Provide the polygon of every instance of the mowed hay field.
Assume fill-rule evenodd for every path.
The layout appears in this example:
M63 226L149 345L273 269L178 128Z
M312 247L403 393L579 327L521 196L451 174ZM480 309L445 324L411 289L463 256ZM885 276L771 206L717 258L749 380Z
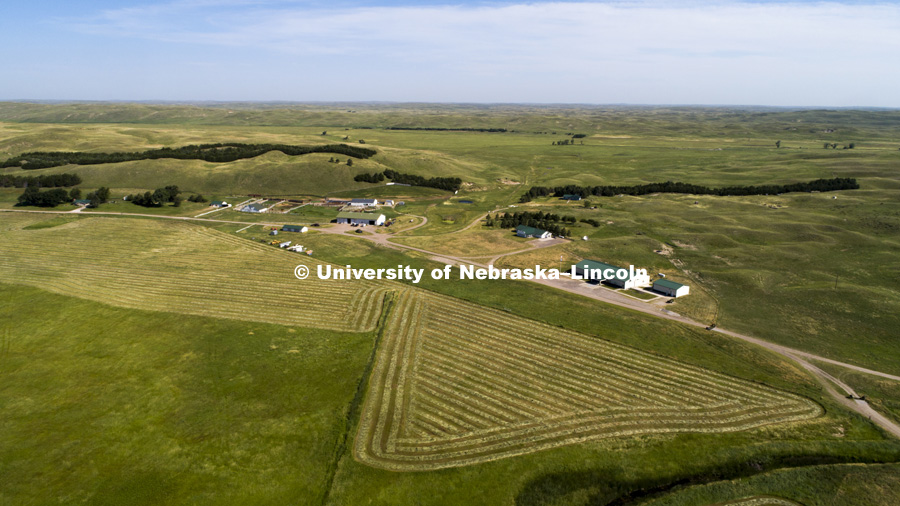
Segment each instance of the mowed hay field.
M797 396L745 382L473 304L397 284L307 279L301 282L293 278L293 266L301 262L315 270L316 261L195 225L123 218L51 218L40 216L17 217L3 232L2 269L4 279L119 306L344 331L373 331L387 290L399 291L401 301L389 316L377 369L368 394L355 455L372 465L408 470L464 465L602 437L681 431L716 432L741 430L774 423L809 419L822 413L818 404Z
M28 226L28 219L38 222L49 218L39 215L10 223L8 212L0 220L5 225L0 233L0 278L7 282L25 284L62 294L76 296L124 307L343 331L364 332L373 331L380 312L385 290L375 283L327 280L322 282L313 274L303 282L294 277L294 268L303 263L313 272L319 263L306 256L289 252L203 227L180 222L93 217L64 222L52 227Z
M726 432L744 430L769 424L806 420L822 414L821 407L808 399L618 345L447 297L409 289L400 295L400 302L388 324L357 436L355 456L367 464L394 470L424 470L466 465L606 437L678 432Z

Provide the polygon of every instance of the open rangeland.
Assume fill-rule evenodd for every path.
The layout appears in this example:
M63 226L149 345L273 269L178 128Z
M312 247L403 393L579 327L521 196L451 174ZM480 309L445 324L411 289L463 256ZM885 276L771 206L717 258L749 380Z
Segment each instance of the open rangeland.
M421 284L295 280L292 269L299 264L436 267L425 253L392 249L343 234L278 235L315 249L315 259L263 245L263 223L325 223L330 213L303 207L292 214L258 216L225 209L210 215L239 223L193 224L120 216L0 214L0 477L0 503L191 504L626 504L642 502L696 506L772 498L810 505L895 505L900 445L864 417L846 410L798 365L750 344L532 283L423 280ZM113 152L216 142L310 144L363 143L379 154L351 165L324 154L289 156L276 152L228 163L165 159L33 170L0 169L0 175L79 174L82 193L109 186L113 201L99 211L186 217L209 211L203 202L145 209L120 198L169 185L216 200L376 197L402 200L400 225L377 231L393 240L454 252L498 256L515 250L511 230L487 229L475 220L489 211L542 210L576 217L569 242L499 258L501 266L555 266L589 258L645 267L691 285L691 294L663 307L705 322L836 359L897 374L897 264L900 116L894 111L825 111L566 107L354 105L352 114L337 106L238 108L103 104L0 104L0 160L34 150ZM831 193L719 197L670 194L590 198L580 203L546 197L520 204L519 197L531 186L651 183L672 180L714 187L798 182L831 177L856 177L862 188ZM426 177L461 177L460 192L356 182L354 176L388 169ZM895 382L828 370L870 396L871 405L896 418L898 393ZM2 188L0 207L13 208L22 188ZM577 144L555 144L581 133Z

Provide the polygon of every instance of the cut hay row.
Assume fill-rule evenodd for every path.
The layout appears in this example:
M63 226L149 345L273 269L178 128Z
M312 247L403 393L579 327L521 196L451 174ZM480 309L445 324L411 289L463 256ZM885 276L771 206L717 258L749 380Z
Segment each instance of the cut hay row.
M758 496L721 503L721 506L802 506L801 504L784 498L768 496Z
M376 325L385 289L384 285L360 281L317 280L314 274L303 282L294 278L293 267L302 263L315 270L317 263L311 259L193 225L178 223L163 224L142 220L91 218L47 229L4 231L0 243L0 276L4 281L35 286L61 294L72 295L124 307L345 331L372 331Z
M607 437L685 432L716 433L746 430L770 424L805 420L821 414L821 406L805 398L623 346L440 295L410 289L401 296L388 325L371 380L355 446L356 458L373 466L395 470L424 470L460 466Z

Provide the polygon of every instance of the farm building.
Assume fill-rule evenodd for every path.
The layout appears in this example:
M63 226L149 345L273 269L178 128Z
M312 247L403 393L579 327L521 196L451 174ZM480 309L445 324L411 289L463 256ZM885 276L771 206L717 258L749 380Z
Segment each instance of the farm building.
M592 260L583 260L575 265L575 273L582 279L593 280L598 282L602 281L617 287L626 289L640 287L650 285L649 275L642 269L635 270L635 272L606 263Z
M86 199L75 199L73 202L74 205L79 206L86 206L90 205L90 200Z
M578 201L582 200L582 196L575 194L566 194L562 196L563 201L564 200L574 201Z
M394 206L394 201L392 200L385 200L384 202L383 200L383 205L388 206Z
M678 297L690 294L689 293L689 286L665 279L659 279L654 281L652 286L653 290L657 291L671 297Z
M516 229L516 236L527 238L532 237L542 239L547 239L552 238L552 234L550 232L546 231L536 228L523 225L519 225Z
M242 207L240 211L244 212L259 213L267 211L271 208L272 204L265 202L261 203L248 204Z
M211 201L209 206L215 207L219 207L224 208L231 207L231 205L224 201Z
M308 227L304 226L296 225L284 225L281 230L285 232L291 232L304 233L308 232Z
M349 205L351 206L358 207L377 206L377 199L351 198Z
M337 214L337 224L375 225L379 226L384 224L386 218L384 214L351 212L342 212Z
M624 276L619 276L619 272L618 270L616 276L606 280L611 285L626 289L632 288L645 287L650 285L650 279L648 274L643 270L640 272L635 272L633 276L630 272Z

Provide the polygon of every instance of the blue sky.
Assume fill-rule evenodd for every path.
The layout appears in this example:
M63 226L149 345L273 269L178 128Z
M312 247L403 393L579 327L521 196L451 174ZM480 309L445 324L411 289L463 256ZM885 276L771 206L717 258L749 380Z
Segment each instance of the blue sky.
M345 0L329 1L277 0L7 1L0 7L0 99L133 100L378 101L781 105L786 106L900 106L900 4L893 2L742 2L723 0L592 2L480 2Z

